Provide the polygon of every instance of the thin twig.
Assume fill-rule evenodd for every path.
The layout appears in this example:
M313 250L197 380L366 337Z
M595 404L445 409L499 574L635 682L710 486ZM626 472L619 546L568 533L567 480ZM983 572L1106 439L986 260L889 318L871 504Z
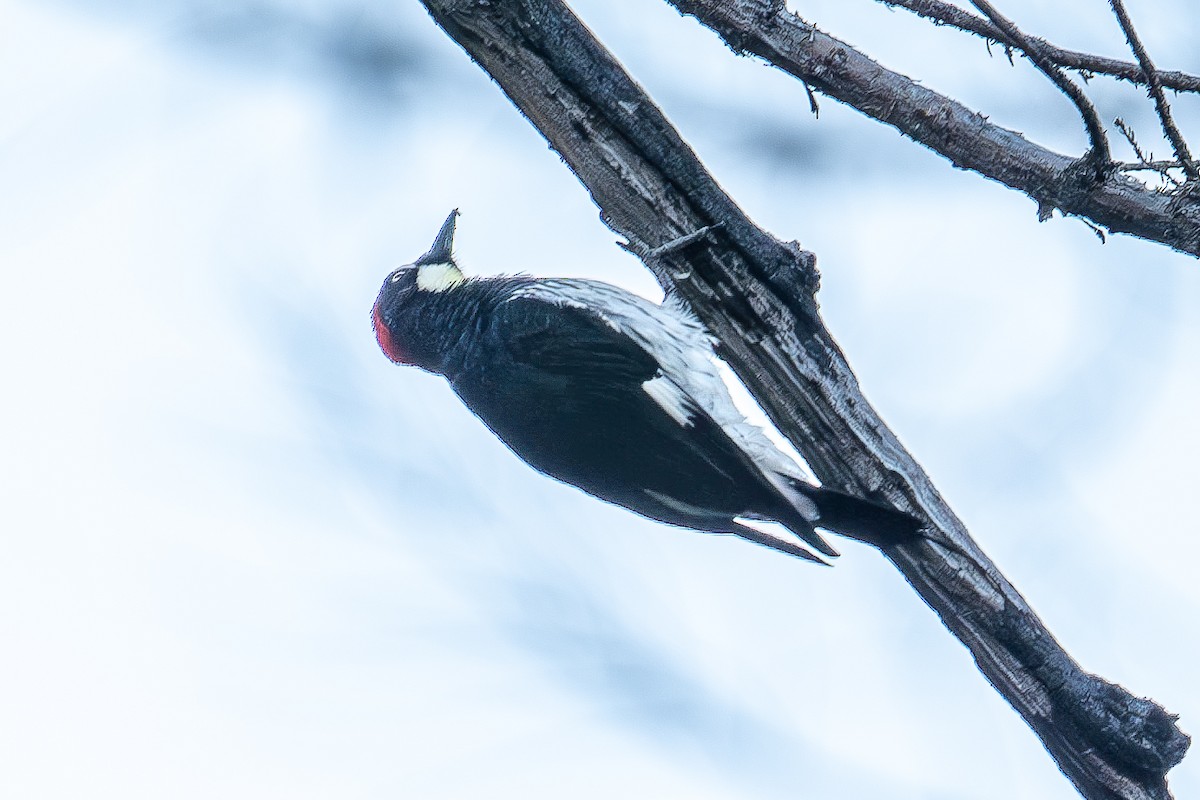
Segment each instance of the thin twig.
M1124 137L1133 150L1138 159L1138 163L1144 165L1153 163L1153 159L1152 155L1147 155L1142 149L1132 129L1123 119L1119 118L1114 120L1114 125Z
M1099 179L1111 163L1112 159L1103 125L1094 106L1080 87L1073 81L1050 59L1013 23L997 11L988 0L971 0L972 4L987 16L1005 35L1006 39L1021 49L1040 70L1073 101L1082 116L1091 144L1090 152L1084 157L1093 161Z
M1181 168L1181 164L1177 161L1173 160L1150 160L1148 161L1124 162L1116 162L1116 167L1121 171L1126 171L1130 172L1139 171L1152 171L1165 175L1166 170Z
M1086 219L1080 220L1094 233L1102 244L1107 243L1107 238L1105 232L1100 228Z
M1145 84L1145 77L1138 64L1088 53L1061 48L1039 37L1027 36L1027 40L1039 48L1045 57L1060 67L1098 75L1105 75L1137 84ZM941 0L877 0L887 6L903 8L934 22L1011 46L1003 32L989 21ZM1200 92L1200 76L1178 71L1161 71L1156 74L1163 87L1181 92Z
M1176 156L1189 180L1200 180L1200 172L1189 151L1187 144L1175 123L1158 74L1148 53L1136 32L1122 0L1110 0L1110 4L1119 22L1127 40L1137 59L1152 97L1166 137L1171 144Z
M1182 165L1178 161L1160 160L1155 160L1152 155L1143 150L1132 129L1122 118L1116 118L1114 124L1130 146L1138 160L1132 164L1120 163L1114 166L1118 169L1132 171L1152 171L1156 173L1168 184L1175 188L1180 187L1183 183L1170 173L1170 169L1180 169Z
M815 118L819 118L819 113L820 111L818 101L812 87L806 82L802 81L809 103L811 112Z

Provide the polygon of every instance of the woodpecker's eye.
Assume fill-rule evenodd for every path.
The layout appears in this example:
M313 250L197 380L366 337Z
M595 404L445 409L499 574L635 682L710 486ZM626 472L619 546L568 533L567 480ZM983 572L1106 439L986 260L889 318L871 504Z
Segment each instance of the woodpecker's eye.
M382 288L390 293L406 294L415 288L417 269L409 265L405 265L396 269L386 277Z

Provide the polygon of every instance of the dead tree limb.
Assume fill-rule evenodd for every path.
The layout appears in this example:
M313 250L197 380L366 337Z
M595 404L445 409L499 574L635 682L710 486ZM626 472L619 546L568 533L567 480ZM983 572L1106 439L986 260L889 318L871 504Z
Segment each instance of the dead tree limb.
M990 22L942 0L877 0L883 4L908 10L939 25L944 25L1016 48L1016 43L1008 40L1002 31ZM1105 75L1137 84L1146 84L1146 78L1139 64L1058 47L1042 38L1029 36L1029 40L1048 58L1058 66L1090 74ZM1200 76L1177 71L1159 71L1157 75L1163 87L1182 92L1200 92Z
M1192 158L1190 151L1172 116L1169 103L1164 94L1160 75L1136 31L1122 0L1109 0L1115 15L1143 73L1149 93L1155 104L1165 136L1171 144L1178 160L1189 181L1200 180L1200 171Z
M652 101L560 0L422 0L435 20L496 82L556 150L590 192L607 224L630 242L662 284L688 301L720 342L720 350L783 433L797 445L823 484L887 502L924 518L931 535L951 546L925 542L886 551L887 556L973 655L982 672L1034 729L1064 772L1087 798L1169 799L1165 775L1183 756L1190 742L1163 708L1085 671L1062 649L1018 592L980 550L921 469L864 398L846 360L820 318L814 296L818 283L814 256L759 229L724 192ZM721 226L686 246L665 251L655 249L712 224Z
M668 0L672 5L714 30L736 53L757 55L816 89L896 129L964 169L972 170L1024 193L1038 203L1040 218L1045 219L1056 209L1064 214L1081 217L1104 229L1158 242L1193 256L1200 256L1200 204L1184 193L1172 195L1156 191L1118 172L1097 183L1088 161L1059 154L1027 140L1020 134L991 123L985 116L902 75L885 68L848 45L824 33L787 10L779 0Z

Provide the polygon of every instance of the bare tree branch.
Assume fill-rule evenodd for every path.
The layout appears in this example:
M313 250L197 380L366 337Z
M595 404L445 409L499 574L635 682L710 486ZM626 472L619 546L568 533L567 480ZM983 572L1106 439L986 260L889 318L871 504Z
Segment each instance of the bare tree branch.
M1157 242L1193 256L1200 256L1200 205L1185 195L1170 196L1117 173L1098 185L1079 161L1032 143L1018 133L993 124L982 115L906 77L885 68L848 45L824 33L788 11L778 0L668 0L673 6L713 29L736 53L752 53L823 92L876 119L889 124L962 168L970 169L1027 194L1038 203L1040 218L1047 218L1053 210L1085 218L1110 232L1124 233Z
M1170 107L1165 97L1160 78L1150 57L1136 32L1122 0L1109 0L1127 40L1137 59L1153 99L1165 134L1173 149L1182 168L1189 179L1194 180L1200 178L1200 172L1192 158L1186 143L1172 118Z
M1173 160L1156 160L1152 159L1133 162L1118 162L1118 167L1123 170L1128 171L1152 171L1164 176L1168 174L1168 170L1181 168L1180 162Z
M939 24L945 25L1017 48L1017 43L1007 40L1003 32L989 21L941 0L877 0L889 6L903 8ZM1032 43L1051 61L1061 67L1093 74L1105 75L1139 84L1146 83L1144 73L1138 64L1077 51L1066 50L1036 36L1026 36L1027 40ZM1200 77L1177 71L1157 72L1163 87L1183 92L1200 92Z
M886 550L885 554L969 650L985 675L1039 735L1064 772L1087 798L1169 799L1164 774L1183 757L1189 741L1163 709L1085 671L1062 649L1018 592L980 550L922 470L866 401L841 351L819 317L814 296L817 280L813 255L758 228L721 189L656 105L559 0L422 0L436 21L500 86L591 192L607 225L626 238L663 285L690 303L719 341L722 353L783 433L797 445L822 483L904 508L925 520L932 540Z
M991 22L1005 34L1007 40L1014 42L1034 64L1042 72L1072 100L1082 116L1091 143L1090 152L1083 158L1091 163L1097 181L1102 180L1111 169L1112 158L1105 131L1095 107L1080 87L1072 80L1052 61L1013 23L1004 16L987 0L971 0L972 4L986 15Z
M1156 160L1144 151L1139 143L1133 130L1120 118L1114 119L1114 125L1126 140L1139 161L1120 164L1117 167L1130 171L1152 171L1156 173L1164 180L1165 184L1179 188L1182 184L1170 171L1181 169L1182 165L1178 161Z

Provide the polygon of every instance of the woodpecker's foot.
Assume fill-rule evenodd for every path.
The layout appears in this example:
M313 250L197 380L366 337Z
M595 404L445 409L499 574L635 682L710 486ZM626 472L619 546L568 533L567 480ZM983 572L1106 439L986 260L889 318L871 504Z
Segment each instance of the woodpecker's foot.
M711 233L724 227L723 221L714 224L677 238L650 250L646 254L646 258L659 259L677 252L705 238Z

